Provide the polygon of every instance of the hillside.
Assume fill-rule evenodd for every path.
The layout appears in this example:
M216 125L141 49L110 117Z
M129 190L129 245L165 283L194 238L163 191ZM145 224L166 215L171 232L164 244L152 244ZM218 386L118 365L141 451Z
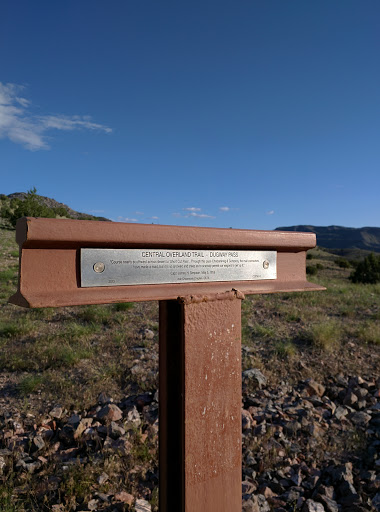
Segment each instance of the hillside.
M106 221L110 219L91 215L74 210L65 204L48 197L39 195L33 192L33 197L37 202L45 207L49 210L59 212L59 216L63 216L74 219L89 220L99 220ZM8 195L0 194L0 217L1 215L1 208L4 206L14 209L19 201L24 201L30 196L30 192L17 192Z
M279 227L275 230L286 231L315 232L317 238L317 244L321 247L335 250L334 252L338 252L337 250L348 250L357 249L375 252L380 252L380 227L374 227L352 228L332 225L327 227L306 225L299 225L287 227Z

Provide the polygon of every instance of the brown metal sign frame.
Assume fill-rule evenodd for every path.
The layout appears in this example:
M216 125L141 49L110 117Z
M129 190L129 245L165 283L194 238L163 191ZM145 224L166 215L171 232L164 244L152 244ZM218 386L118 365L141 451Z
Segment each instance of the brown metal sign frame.
M9 300L15 304L26 307L50 307L130 301L173 300L180 296L217 294L234 289L246 294L272 293L286 291L318 290L322 287L306 281L306 251L316 245L315 233L280 232L152 225L59 219L23 218L18 222L16 236L20 249L20 275L18 292ZM81 248L159 248L203 249L277 250L277 279L272 281L250 281L140 285L81 288L79 266Z

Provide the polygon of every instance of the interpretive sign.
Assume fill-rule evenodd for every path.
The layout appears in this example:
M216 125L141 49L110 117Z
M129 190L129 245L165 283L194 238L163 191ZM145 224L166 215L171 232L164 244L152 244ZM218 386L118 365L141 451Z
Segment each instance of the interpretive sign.
M16 237L20 247L19 287L11 302L26 307L49 307L159 300L159 512L240 512L242 508L241 483L241 302L246 294L289 292L323 289L318 285L306 281L306 251L316 245L315 233L281 232L135 224L59 219L24 218L18 221Z
M151 284L178 283L184 282L245 281L276 279L277 275L276 262L277 251L250 251L216 250L150 249L81 249L81 287Z

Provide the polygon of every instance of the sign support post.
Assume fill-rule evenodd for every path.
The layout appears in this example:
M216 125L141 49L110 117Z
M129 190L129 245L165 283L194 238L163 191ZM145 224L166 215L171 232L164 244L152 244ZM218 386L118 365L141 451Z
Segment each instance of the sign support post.
M154 300L159 300L160 385L159 458L160 512L241 512L241 302L245 294L273 293L287 291L322 290L320 286L306 281L306 251L317 244L313 233L298 233L123 224L108 222L23 218L18 222L16 236L20 249L19 289L9 302L26 307L44 307Z
M180 302L160 301L160 501L160 510L169 512L186 511L238 511L241 503L241 298L232 292L217 296L195 300L185 297Z

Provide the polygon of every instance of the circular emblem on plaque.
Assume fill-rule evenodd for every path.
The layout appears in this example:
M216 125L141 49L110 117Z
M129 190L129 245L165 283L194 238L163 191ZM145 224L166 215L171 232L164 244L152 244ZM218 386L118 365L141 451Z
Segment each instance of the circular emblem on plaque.
M263 267L264 269L268 269L269 267L269 261L265 260L263 263Z
M102 262L98 262L93 265L94 272L95 271L97 273L102 273L105 269L105 264Z

